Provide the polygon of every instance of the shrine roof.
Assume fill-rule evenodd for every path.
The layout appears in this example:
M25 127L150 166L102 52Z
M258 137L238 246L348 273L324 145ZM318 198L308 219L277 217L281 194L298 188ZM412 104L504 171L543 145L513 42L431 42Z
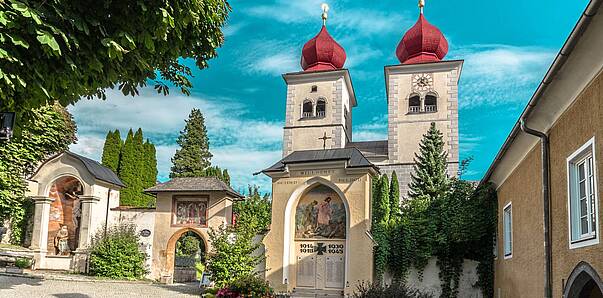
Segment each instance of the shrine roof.
M215 177L183 177L179 178L174 178L166 182L160 183L143 191L154 194L162 192L186 192L209 191L223 191L231 195L236 198L243 198L245 197L234 190L224 182Z
M377 141L373 141L351 142L347 143L346 148L357 148L364 156L368 158L385 156L386 158L388 155L388 140L381 140Z
M81 161L88 170L96 179L110 183L118 186L127 187L118 177L112 170L102 165L98 162L94 160L74 153L66 150L66 153L72 156Z
M286 165L296 163L316 162L339 161L347 161L347 168L352 168L375 167L360 151L360 150L354 147L345 148L314 150L295 151L288 155L272 166L261 171L262 173L271 172L279 172L285 170Z

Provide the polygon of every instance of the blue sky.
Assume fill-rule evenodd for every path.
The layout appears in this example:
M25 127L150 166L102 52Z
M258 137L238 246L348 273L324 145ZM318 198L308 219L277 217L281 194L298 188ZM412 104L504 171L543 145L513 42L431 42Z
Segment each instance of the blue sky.
M194 69L192 96L183 96L174 88L169 96L157 95L152 88L143 90L138 98L124 97L120 92L108 90L108 100L82 100L70 108L78 125L78 143L71 146L71 150L99 160L107 130L120 129L123 138L128 129L142 127L146 137L157 145L159 180L166 180L169 173L170 159L177 148L175 141L191 109L200 108L206 118L214 164L230 170L235 189L242 190L249 184L259 184L264 192L271 192L270 182L266 176L252 176L253 172L269 166L280 159L286 88L280 74L300 70L299 62L302 45L320 31L320 0L273 0L269 1L233 0L231 4L233 11L224 30L227 39L208 69L198 70L190 60L185 62ZM426 0L425 17L444 33L451 46L446 59L465 59L459 87L459 118L461 159L471 156L474 160L464 178L476 180L480 179L587 4L586 0L481 1L475 0L458 1ZM359 104L353 112L353 137L354 141L386 139L387 113L383 67L398 63L394 53L397 45L406 30L412 26L418 17L417 0L365 1L328 1L331 8L327 25L330 33L345 49L348 57L345 65L350 71Z

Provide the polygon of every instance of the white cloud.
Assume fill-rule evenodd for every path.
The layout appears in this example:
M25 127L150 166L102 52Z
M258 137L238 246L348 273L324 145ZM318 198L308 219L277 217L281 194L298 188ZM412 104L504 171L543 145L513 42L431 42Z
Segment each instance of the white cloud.
M459 104L461 108L472 108L484 105L498 105L508 103L522 103L527 101L537 83L542 79L555 54L554 50L536 47L521 47L505 45L472 45L454 49L448 59L465 59L461 81L461 94Z
M274 121L247 118L247 107L230 99L224 98L208 98L194 95L190 97L179 95L162 96L157 94L149 88L141 91L141 95L134 98L123 96L119 91L111 90L107 92L107 100L83 100L69 108L78 124L78 143L71 146L72 151L100 160L105 136L108 130L120 129L123 139L129 128L142 128L146 137L156 144L159 178L163 180L167 179L171 165L171 158L178 147L175 142L192 108L198 108L203 112L210 140L210 149L214 156L212 164L228 169L235 187L242 187L248 184L259 184L263 191L270 191L270 183L265 176L252 176L253 173L271 165L279 159L282 136L282 123Z
M249 49L246 50L246 54L241 57L242 63L246 66L241 69L251 74L269 75L276 76L286 73L300 70L300 63L301 47L298 49L291 43L280 40L258 40L250 45Z
M377 33L382 34L397 32L402 28L408 27L411 21L401 10L383 9L368 9L364 7L353 7L349 4L339 3L336 1L331 1L327 24L341 30L350 30L358 34L366 36ZM321 21L321 4L323 0L279 0L269 5L262 5L254 6L246 10L246 13L252 16L269 19L286 24L315 24L319 25Z

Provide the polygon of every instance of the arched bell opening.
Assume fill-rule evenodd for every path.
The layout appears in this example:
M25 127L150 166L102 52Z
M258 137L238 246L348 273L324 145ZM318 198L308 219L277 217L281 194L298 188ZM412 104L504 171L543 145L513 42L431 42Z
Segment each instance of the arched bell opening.
M83 195L83 183L75 177L71 176L64 176L56 179L51 183L48 192L48 196L53 201L50 205L48 229L48 237L47 250L49 255L68 256L79 247L79 231L82 213L80 196Z

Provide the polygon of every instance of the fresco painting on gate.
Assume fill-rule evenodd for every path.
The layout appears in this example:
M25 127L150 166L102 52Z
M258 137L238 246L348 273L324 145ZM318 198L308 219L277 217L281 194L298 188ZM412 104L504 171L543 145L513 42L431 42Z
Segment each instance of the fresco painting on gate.
M326 186L321 185L312 189L300 199L296 209L295 224L295 238L300 239L314 239L318 238L335 239L344 239L346 231L346 214L344 205L342 200L335 191Z

